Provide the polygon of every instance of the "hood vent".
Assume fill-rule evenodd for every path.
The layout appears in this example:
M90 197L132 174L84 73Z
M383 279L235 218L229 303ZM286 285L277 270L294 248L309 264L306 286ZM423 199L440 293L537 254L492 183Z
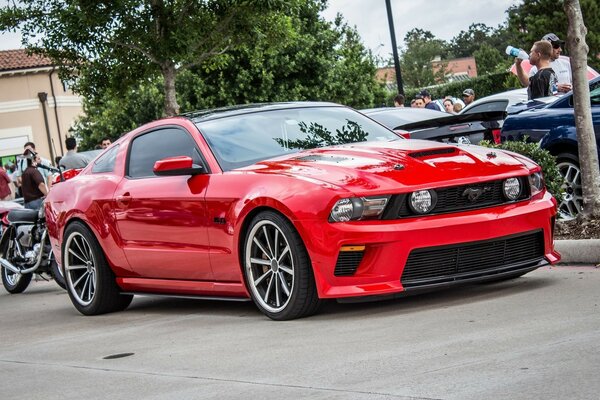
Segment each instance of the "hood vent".
M436 155L447 154L451 154L457 152L458 149L451 147L449 148L444 148L427 150L409 153L408 155L411 157L416 158L421 158Z

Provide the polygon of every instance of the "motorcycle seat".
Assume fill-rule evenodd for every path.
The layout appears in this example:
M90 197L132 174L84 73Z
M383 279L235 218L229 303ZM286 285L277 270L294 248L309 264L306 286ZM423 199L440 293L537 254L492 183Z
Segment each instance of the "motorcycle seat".
M22 209L17 210L13 210L8 213L7 218L10 223L33 223L37 220L38 216L38 210Z

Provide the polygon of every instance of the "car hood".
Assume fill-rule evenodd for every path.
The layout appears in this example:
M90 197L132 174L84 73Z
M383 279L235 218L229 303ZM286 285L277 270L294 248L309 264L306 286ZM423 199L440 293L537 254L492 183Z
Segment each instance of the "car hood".
M355 192L382 192L397 191L403 187L420 188L442 187L526 174L535 164L518 155L500 150L468 145L452 145L422 140L399 140L390 142L366 142L308 150L274 159L263 161L243 169L245 171L262 174L281 174L312 181L323 182Z

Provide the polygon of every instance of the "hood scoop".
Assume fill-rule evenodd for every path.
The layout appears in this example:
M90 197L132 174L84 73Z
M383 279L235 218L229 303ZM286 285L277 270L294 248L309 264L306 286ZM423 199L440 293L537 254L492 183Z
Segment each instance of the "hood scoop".
M454 147L450 147L448 148L442 148L426 150L418 151L409 153L408 156L412 157L413 158L422 158L430 156L446 154L453 154L458 152L458 149Z

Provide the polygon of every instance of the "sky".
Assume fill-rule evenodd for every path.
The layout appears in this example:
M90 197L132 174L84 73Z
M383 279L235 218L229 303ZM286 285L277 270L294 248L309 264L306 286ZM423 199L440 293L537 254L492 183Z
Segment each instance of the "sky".
M495 27L506 20L506 10L512 5L520 3L520 0L391 0L391 4L397 44L402 47L405 34L413 28L418 28L431 31L438 39L449 40L462 30L467 30L471 23L483 23L491 27ZM341 13L349 24L356 27L366 47L370 48L374 54L386 59L391 57L392 49L385 0L329 0L329 7L322 15L326 20L333 21L337 13ZM0 33L0 50L20 48L20 35L12 33ZM0 6L7 5L7 0L0 0Z

